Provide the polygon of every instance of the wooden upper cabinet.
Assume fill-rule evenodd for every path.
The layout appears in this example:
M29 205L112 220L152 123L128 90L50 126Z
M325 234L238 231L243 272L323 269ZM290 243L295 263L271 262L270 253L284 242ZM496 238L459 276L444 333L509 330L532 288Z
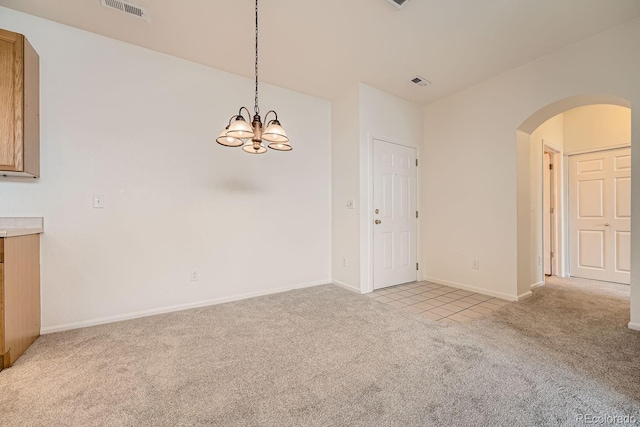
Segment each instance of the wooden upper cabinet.
M23 35L0 29L0 175L9 176L22 176L38 178L39 174L40 155L39 150L39 57L29 42Z

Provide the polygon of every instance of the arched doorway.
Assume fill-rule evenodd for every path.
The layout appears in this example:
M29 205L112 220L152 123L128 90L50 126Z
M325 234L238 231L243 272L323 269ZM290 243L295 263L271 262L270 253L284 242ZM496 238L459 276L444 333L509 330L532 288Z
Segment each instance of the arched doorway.
M526 119L517 129L517 214L518 286L518 295L526 296L531 294L532 277L536 274L540 262L538 253L535 248L536 243L531 231L535 225L531 217L534 208L532 200L531 150L532 134L544 123L560 114L580 107L601 104L632 108L629 100L615 96L594 94L576 96L557 101L542 108ZM566 260L561 260L562 266Z

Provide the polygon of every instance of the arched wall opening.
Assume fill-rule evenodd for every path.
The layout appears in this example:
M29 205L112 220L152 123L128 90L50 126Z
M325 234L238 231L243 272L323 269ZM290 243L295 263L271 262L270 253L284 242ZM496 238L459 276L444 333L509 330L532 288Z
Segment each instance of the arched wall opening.
M517 293L520 300L531 295L532 277L534 270L538 268L537 263L532 262L535 256L534 247L531 231L533 225L531 217L532 205L531 190L532 186L531 161L531 137L535 130L549 120L558 115L579 107L601 104L614 105L622 107L631 108L631 101L616 96L597 94L589 94L566 98L548 105L537 111L527 118L517 129L516 135L517 139L516 155L517 167Z

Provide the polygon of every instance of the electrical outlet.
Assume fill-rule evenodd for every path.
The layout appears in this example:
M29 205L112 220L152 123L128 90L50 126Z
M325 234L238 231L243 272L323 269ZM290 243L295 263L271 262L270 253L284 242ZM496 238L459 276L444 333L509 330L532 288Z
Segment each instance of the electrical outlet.
M94 195L93 198L93 208L103 208L104 206L104 196L100 195Z
M199 271L197 270L191 270L190 275L190 280L193 281L198 281L199 279Z
M480 264L478 259L474 260L473 260L472 264L472 268L474 269L478 269L480 268Z
M343 258L343 267L348 267L348 260L347 258Z
M538 256L538 265L542 265L543 261L543 257L542 256Z

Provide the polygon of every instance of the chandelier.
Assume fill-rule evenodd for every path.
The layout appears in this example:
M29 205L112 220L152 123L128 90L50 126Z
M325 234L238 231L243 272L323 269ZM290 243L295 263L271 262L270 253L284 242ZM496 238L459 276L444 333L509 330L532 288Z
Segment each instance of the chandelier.
M263 140L267 142L269 148L279 151L288 151L292 150L289 140L283 128L278 120L277 112L270 110L265 116L265 120L266 126L263 130L263 125L258 104L258 0L255 3L255 96L254 115L250 126L247 119L250 117L250 111L245 107L241 107L238 114L231 117L229 123L216 140L216 142L224 146L233 147L241 147L246 152L252 154L264 154L267 150L263 144ZM268 118L271 113L276 117L269 121ZM243 115L244 110L248 114L246 119Z

